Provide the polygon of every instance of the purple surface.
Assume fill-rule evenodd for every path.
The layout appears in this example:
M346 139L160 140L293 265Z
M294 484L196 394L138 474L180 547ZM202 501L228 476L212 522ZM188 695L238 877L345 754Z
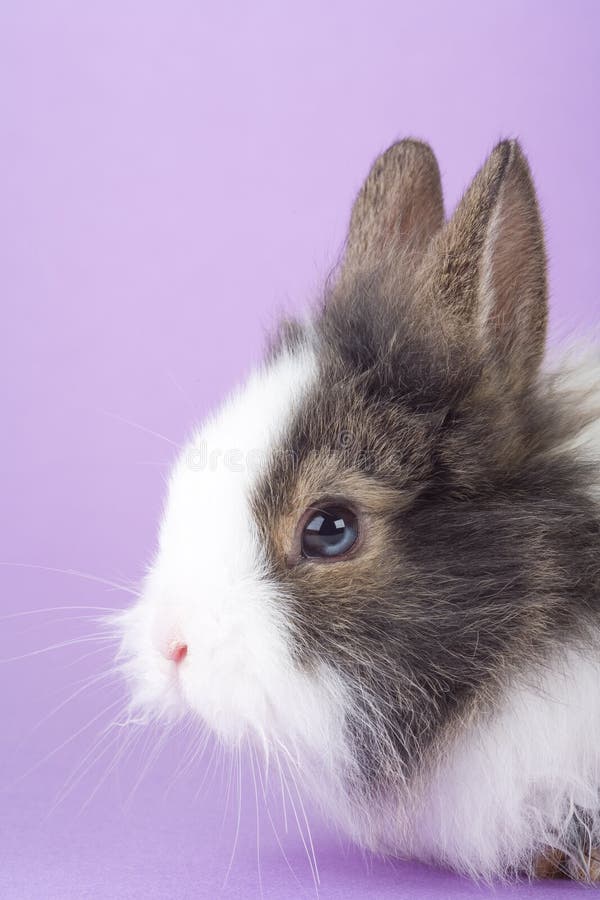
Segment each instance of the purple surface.
M297 308L315 294L342 241L351 199L374 154L400 135L428 138L439 155L449 204L453 204L492 144L502 136L519 135L532 161L548 229L555 336L598 323L600 184L598 174L599 3L595 2L317 2L240 4L5 0L0 11L0 262L2 398L0 592L3 613L68 605L121 606L128 595L91 581L5 562L75 570L133 584L152 554L167 465L175 449L151 431L181 442L194 419L212 406L259 354L264 329L281 307ZM92 633L83 611L57 612L2 620L0 637L0 894L1 898L260 897L315 896L306 855L291 811L286 835L279 801L273 797L274 818L290 867L275 838L258 785L258 820L249 760L245 761L238 842L236 790L227 793L229 763L210 764L212 749L172 783L193 735L172 738L147 772L143 771L161 736L144 734L111 771L117 746L89 748L118 709L119 688L108 679L92 684L44 721L49 711L110 665L110 647L89 640L13 661L7 659ZM491 890L421 866L375 861L345 846L311 815L323 898L464 898L490 895ZM493 896L548 898L582 893L569 883L497 887ZM65 798L61 788L82 761L82 778Z

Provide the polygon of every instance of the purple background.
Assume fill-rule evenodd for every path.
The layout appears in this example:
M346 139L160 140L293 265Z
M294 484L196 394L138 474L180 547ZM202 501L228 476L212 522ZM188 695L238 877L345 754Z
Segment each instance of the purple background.
M282 307L298 308L314 297L340 246L353 196L374 155L400 135L424 136L438 153L450 207L496 140L514 135L521 137L538 182L550 249L553 336L598 323L600 183L598 173L599 4L595 2L423 2L196 2L4 0L0 10L0 262L2 398L0 580L2 613L66 605L121 606L128 596L92 581L6 562L80 571L134 584L152 552L172 446L149 432L159 432L177 443L259 355L264 331ZM104 780L116 748L99 757L66 798L59 796L66 780L89 750L121 692L109 679L90 686L45 721L40 721L89 677L110 667L111 646L90 641L11 661L7 659L94 632L77 610L1 620L0 636L0 896L4 898L223 897L314 897L309 867L295 824L281 837L293 876L276 841L259 792L258 823L251 772L245 763L239 836L226 888L222 887L235 840L237 800L233 791L224 813L229 763L209 765L212 750L172 784L191 736L174 737L136 787L160 736L150 731ZM375 861L345 846L312 816L323 898L468 898L491 893L458 878L415 865ZM581 893L574 885L498 886L493 896L549 898Z

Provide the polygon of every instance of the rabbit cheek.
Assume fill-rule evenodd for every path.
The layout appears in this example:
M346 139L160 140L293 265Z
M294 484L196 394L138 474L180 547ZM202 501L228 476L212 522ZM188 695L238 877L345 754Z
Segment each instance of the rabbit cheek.
M280 447L286 427L315 376L315 361L307 347L293 354L283 352L270 366L258 371L202 430L174 467L157 559L146 581L144 592L126 626L123 650L134 707L156 718L166 707L191 710L227 743L234 743L247 734L286 742L319 744L323 753L331 742L330 695L338 689L326 684L327 676L315 668L310 673L298 667L285 586L269 568L251 501L254 485ZM230 449L236 449L235 466L228 464Z

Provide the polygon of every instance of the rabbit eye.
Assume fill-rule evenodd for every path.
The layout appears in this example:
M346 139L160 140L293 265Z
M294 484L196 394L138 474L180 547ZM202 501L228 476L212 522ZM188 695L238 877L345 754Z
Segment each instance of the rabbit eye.
M359 532L358 525L358 519L355 513L345 507L333 505L311 510L301 535L302 556L306 558L327 558L343 556L353 547L357 540Z

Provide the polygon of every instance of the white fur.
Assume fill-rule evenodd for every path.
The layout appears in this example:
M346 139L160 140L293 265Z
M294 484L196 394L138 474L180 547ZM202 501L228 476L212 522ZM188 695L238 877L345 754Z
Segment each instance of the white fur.
M598 807L600 782L600 637L598 633L595 651L567 648L544 668L532 669L514 684L495 713L483 719L465 722L434 765L407 793L401 784L396 795L369 807L359 802L354 809L351 801L323 785L321 800L331 817L358 843L378 852L443 864L477 878L490 879L510 872L530 871L536 855L551 846L569 852L568 832L579 809L587 811L596 844L600 838L600 815ZM581 859L583 871L587 860Z
M468 726L438 766L417 801L418 811L410 822L403 849L411 855L440 860L462 871L488 878L509 868L529 867L532 852L547 845L566 848L564 838L576 805L590 811L598 826L598 796L600 777L600 651L594 659L571 649L553 661L546 671L532 671L513 690L493 719Z
M339 694L341 689L333 673L323 669L309 675L294 664L282 591L266 577L261 543L249 504L250 492L265 468L269 452L277 452L279 438L317 375L317 363L309 348L291 354L283 354L272 366L258 370L195 435L180 457L171 476L168 501L160 533L159 552L146 581L140 601L124 618L123 665L131 683L133 712L149 716L174 715L191 708L221 739L233 744L249 733L266 743L277 739L296 758L299 749L325 760L338 743L341 730ZM160 652L175 640L188 644L188 655L178 667Z

